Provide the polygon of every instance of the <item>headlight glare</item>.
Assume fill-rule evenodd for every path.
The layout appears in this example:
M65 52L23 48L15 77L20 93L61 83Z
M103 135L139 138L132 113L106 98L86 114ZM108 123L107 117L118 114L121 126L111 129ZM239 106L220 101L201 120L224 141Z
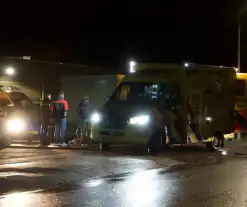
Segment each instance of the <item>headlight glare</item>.
M141 116L137 116L130 118L129 123L133 125L146 125L149 121L149 116L145 115L139 115Z
M6 127L8 132L20 132L24 130L26 126L25 121L21 119L16 118L14 119L8 120L7 123Z
M100 122L101 118L100 114L98 113L93 113L91 117L91 121L92 123L96 123Z

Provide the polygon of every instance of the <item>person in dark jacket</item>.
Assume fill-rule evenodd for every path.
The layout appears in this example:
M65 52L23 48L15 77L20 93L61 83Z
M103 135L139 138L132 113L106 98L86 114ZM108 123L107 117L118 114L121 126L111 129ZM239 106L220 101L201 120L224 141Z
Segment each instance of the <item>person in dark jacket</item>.
M42 101L41 106L41 140L40 140L42 145L49 144L48 137L49 139L49 133L48 135L49 130L49 126L50 128L52 124L51 115L52 111L51 109L52 105L51 94L47 94L44 100Z
M68 107L68 103L65 99L63 90L59 93L58 100L55 101L53 105L52 110L53 111L52 116L54 120L55 124L55 140L58 142L60 136L60 139L62 146L66 146L65 140L65 136L67 125L67 119Z
M89 126L87 125L89 125L88 120L92 111L92 109L90 105L89 98L88 96L85 96L80 102L77 109L77 112L80 117L81 121L81 128L83 132L82 131L83 135L83 136L88 135Z

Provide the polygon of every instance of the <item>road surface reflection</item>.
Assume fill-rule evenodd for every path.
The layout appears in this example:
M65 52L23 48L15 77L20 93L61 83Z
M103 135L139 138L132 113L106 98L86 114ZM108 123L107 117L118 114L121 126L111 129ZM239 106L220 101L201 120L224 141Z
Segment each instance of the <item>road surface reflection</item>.
M10 207L15 206L22 207L33 206L37 206L36 192L37 193L41 192L38 189L37 191L21 192L16 192L5 195L0 197L0 206Z
M94 204L100 205L100 206L112 199L112 197L118 200L118 204L121 204L121 206L139 206L148 207L165 206L172 201L173 202L178 190L174 185L174 180L170 177L166 179L166 174L161 173L164 171L155 169L157 170L152 170L144 171L133 174L122 176L114 175L109 177L105 179L97 179L87 182L85 186L91 190L87 192L96 190L98 196L98 200ZM113 190L112 195L105 195L105 190L109 189L109 185ZM162 176L162 179L159 177ZM181 191L181 185L180 188Z

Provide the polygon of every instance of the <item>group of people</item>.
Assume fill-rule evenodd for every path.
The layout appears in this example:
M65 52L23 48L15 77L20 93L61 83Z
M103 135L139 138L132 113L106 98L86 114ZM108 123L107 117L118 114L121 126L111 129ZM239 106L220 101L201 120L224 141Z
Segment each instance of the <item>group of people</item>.
M51 94L47 94L41 106L41 119L42 125L41 138L46 139L49 135L50 128L53 134L55 128L55 141L58 143L60 139L61 145L62 146L66 146L65 138L67 126L67 120L68 110L69 108L68 103L64 96L64 92L60 91L58 97L54 102L52 99ZM82 128L85 128L85 121L89 116L90 112L89 101L89 97L84 97L80 102L77 109L77 112L80 117L82 121ZM54 130L53 128L54 125Z
M41 105L41 122L42 127L41 134L41 139L46 139L49 135L50 137L49 130L50 130L52 125L56 126L55 127L55 140L58 144L59 138L60 138L61 145L64 146L66 145L65 140L65 136L67 125L68 104L68 103L64 96L64 92L62 91L61 90L56 101L52 101L51 94L47 94Z

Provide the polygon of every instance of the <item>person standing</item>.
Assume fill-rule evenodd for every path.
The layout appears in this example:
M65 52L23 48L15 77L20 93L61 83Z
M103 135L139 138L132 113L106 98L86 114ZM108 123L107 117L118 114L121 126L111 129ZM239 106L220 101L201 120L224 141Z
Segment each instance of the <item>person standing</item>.
M62 91L59 93L58 100L55 101L52 108L53 108L52 118L53 116L55 123L55 139L57 142L58 143L60 137L61 146L67 146L67 144L65 142L65 137L67 125L67 119L68 107L68 103L66 99L64 97L64 92Z
M41 106L41 140L40 138L41 145L48 145L50 142L50 137L49 130L52 124L51 116L52 110L51 112L52 105L51 94L47 94L44 100L42 101Z
M89 131L89 126L88 119L92 110L89 102L89 98L88 96L84 96L80 103L79 104L77 110L78 115L80 116L81 122L81 127L83 136L87 136L89 132L88 129Z

